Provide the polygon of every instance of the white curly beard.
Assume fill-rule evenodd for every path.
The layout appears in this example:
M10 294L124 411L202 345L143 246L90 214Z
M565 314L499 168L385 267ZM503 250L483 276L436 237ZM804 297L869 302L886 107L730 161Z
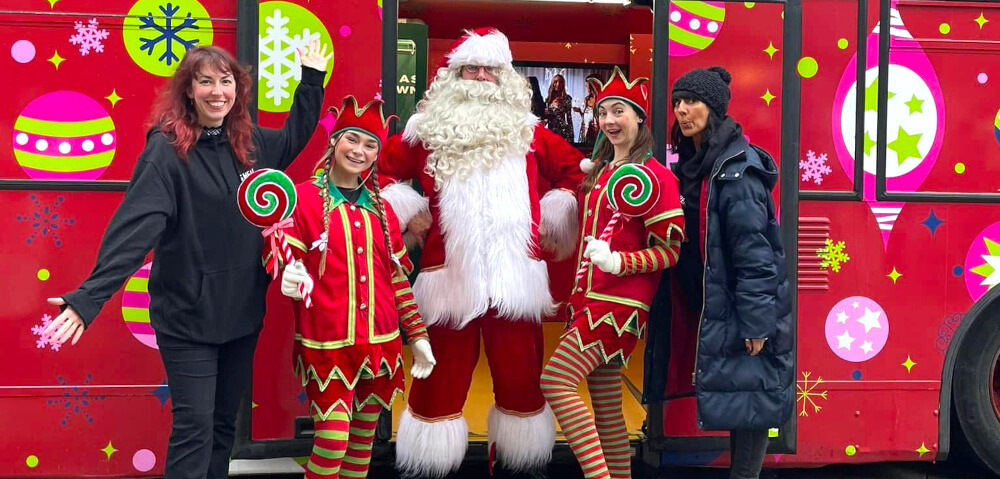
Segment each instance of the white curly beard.
M418 106L418 112L409 119L403 138L413 143L420 141L429 154L423 171L435 178L435 188L440 189L444 181L456 177L464 180L472 171L493 169L506 158L523 157L528 151L533 138L534 126L537 120L530 113L531 93L527 81L509 66L498 68L498 83L460 79L457 69L441 68L425 97Z

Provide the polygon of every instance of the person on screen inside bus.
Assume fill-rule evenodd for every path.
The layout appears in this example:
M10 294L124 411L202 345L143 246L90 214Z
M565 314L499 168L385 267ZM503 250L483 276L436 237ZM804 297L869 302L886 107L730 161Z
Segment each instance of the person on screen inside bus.
M601 82L600 76L596 74L590 74L585 79L587 90L587 94L583 102L582 107L573 106L573 111L581 115L581 124L578 143L588 147L592 147L596 139L596 135L598 130L597 118L595 114L595 100L598 93L595 85Z
M682 245L680 259L674 273L680 294L674 295L677 301L686 301L686 310L702 312L693 331L698 340L692 369L699 427L706 430L730 430L731 478L758 478L768 443L768 429L780 427L790 418L794 404L790 298L782 243L772 196L778 173L775 162L767 152L748 143L739 124L728 113L730 73L720 67L690 71L672 85L672 105L676 119L671 130L672 151L680 155L674 169L680 181L688 240Z
M555 436L554 418L538 386L544 357L541 317L555 310L545 258L567 258L574 250L578 233L577 202L573 192L584 178L578 166L583 155L561 137L539 125L530 108L531 93L528 81L514 69L508 39L494 27L469 31L456 41L436 70L433 82L400 136L388 137L377 166L384 199L393 206L402 227L409 229L424 214L432 218L413 289L439 363L427 379L414 379L399 424L396 446L396 466L409 476L442 477L459 468L469 445L469 431L463 413L482 347L489 365L495 403L487 417L489 459L496 476L541 478L551 457ZM408 182L417 182L426 197L416 192Z
M545 111L545 104L543 95L541 91L540 84L538 78L534 76L529 76L528 79L532 94L531 99L531 113L539 118L543 118Z
M150 322L167 375L172 403L173 423L165 460L165 478L218 478L227 477L237 411L251 377L253 355L265 310L265 294L269 279L259 258L263 240L260 229L247 222L238 211L236 195L242 175L256 168L285 169L305 147L318 122L323 95L324 69L332 57L314 40L307 49L299 49L303 73L288 117L281 130L255 127L247 110L252 84L248 69L224 50L210 45L190 49L158 96L145 148L138 159L123 200L107 227L92 273L76 290L47 301L63 309L47 329L54 342L77 341L96 318L105 303L140 266L152 248L154 252L148 283Z
M427 378L436 363L406 275L413 269L400 233L398 219L391 206L382 202L375 163L390 126L382 111L382 100L375 100L359 108L354 96L344 98L341 110L330 108L337 119L329 139L329 147L317 166L323 173L296 186L298 204L292 216L293 224L283 230L300 261L285 266L281 284L281 293L294 299L295 327L293 358L295 371L306 391L315 430L313 451L306 468L306 478L367 477L375 429L380 412L391 408L404 389L401 328L411 344L414 361L411 372L417 378ZM310 288L312 305L304 304L300 285Z
M648 100L642 85L646 77L630 81L617 67L607 83L593 80L598 91L595 104L601 132L593 156L594 164L578 192L581 229L578 242L577 262L590 260L585 274L575 281L568 305L570 324L541 375L541 388L587 479L606 478L622 479L631 477L631 450L622 410L622 368L626 365L637 342L645 333L649 308L664 270L676 264L684 235L683 218L677 181L671 171L652 156L653 138L647 122ZM617 168L630 162L648 166L661 190L648 212L640 216L622 219L609 238L601 234L613 215L609 203L609 179ZM593 416L577 391L582 380L587 380L594 412Z
M549 129L569 142L573 142L574 138L572 118L572 97L567 93L564 75L556 74L551 81L548 93L545 102L544 118Z

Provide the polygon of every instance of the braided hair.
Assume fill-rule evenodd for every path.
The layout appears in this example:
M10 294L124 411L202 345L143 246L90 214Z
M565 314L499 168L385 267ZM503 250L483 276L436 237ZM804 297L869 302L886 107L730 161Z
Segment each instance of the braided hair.
M329 177L335 150L340 140L340 136L338 135L334 144L329 147L327 151L320 160L323 169L322 171L320 185L320 192L323 203L323 233L327 240L327 244L321 252L321 256L319 266L319 277L322 277L325 271L330 234L330 227L331 199L329 190L330 181Z
M389 262L388 265L390 272L390 277L397 271L405 277L405 274L400 263L400 259L396 257L392 248L387 221L387 217L383 201L381 195L377 171L377 161L372 167L371 181L378 211L378 215L383 234L383 238L385 245Z

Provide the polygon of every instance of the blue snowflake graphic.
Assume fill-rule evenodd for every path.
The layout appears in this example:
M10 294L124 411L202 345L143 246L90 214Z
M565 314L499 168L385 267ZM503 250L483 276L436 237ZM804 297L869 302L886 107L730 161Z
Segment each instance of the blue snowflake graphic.
M37 236L51 237L57 247L62 246L62 241L58 235L58 231L67 225L71 225L75 223L75 219L63 217L56 211L59 205L63 203L64 197L57 197L56 201L50 205L43 205L35 194L30 197L35 206L35 211L29 214L23 215L16 215L17 222L27 222L33 230L26 240L27 244L31 245Z
M47 400L48 405L57 407L65 411L65 415L61 422L62 426L66 427L74 416L81 416L89 423L93 423L94 419L87 410L88 406L94 401L106 399L104 395L96 396L90 395L88 390L81 388L81 385L73 385L71 391L63 393L61 398ZM82 385L88 385L92 379L92 375L88 373ZM67 386L66 381L62 376L58 376L57 380L60 385Z
M174 15L180 10L180 6L174 6L170 3L158 7L163 14L164 25L157 24L151 11L139 19L143 24L139 26L140 30L145 29L154 29L159 35L152 38L141 38L140 51L147 50L149 55L153 55L153 49L161 42L165 42L165 52L157 59L161 62L165 61L168 66L181 59L175 52L175 42L180 44L185 51L196 46L198 39L186 40L180 37L179 33L187 29L196 30L200 28L189 11L179 25L174 25Z

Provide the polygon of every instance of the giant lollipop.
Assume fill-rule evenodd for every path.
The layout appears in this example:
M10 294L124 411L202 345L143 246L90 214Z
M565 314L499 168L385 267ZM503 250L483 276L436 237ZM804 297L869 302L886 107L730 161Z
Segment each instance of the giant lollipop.
M262 169L253 172L244 179L239 186L237 199L241 214L251 223L264 229L262 235L270 241L270 256L265 266L266 270L272 274L272 278L277 278L280 262L291 265L295 258L282 230L294 224L291 216L296 206L297 200L296 190L292 181L284 172L272 169ZM299 290L307 307L311 306L310 288L306 287L306 283L301 283Z
M660 194L660 185L654 172L644 165L635 163L628 163L617 168L609 179L607 190L609 204L614 213L599 237L600 240L609 241L623 216L629 218L643 215L649 212L658 201ZM578 282L584 276L590 261L584 258L577 272L575 281Z
M887 121L886 190L891 191L915 192L927 176L938 157L943 141L945 107L941 87L929 59L919 44L907 30L897 9L898 0L892 0L890 13L889 86L887 108ZM883 246L887 246L889 235L904 203L875 201L875 143L877 136L878 42L879 23L868 37L865 45L858 46L867 50L865 83L860 92L856 81L857 55L848 63L838 86L832 111L833 138L840 164L849 176L853 176L854 166L855 111L856 94L865 95L865 138L863 196L874 215L882 234Z

